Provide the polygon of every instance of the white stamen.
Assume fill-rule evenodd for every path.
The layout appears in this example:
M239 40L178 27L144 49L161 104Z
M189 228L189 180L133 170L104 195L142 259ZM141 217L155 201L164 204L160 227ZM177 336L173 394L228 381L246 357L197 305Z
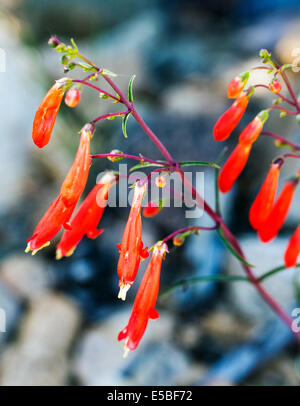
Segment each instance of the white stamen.
M118 298L124 301L126 300L126 295L128 291L129 290L131 285L129 284L122 284L120 287L120 292L119 290Z

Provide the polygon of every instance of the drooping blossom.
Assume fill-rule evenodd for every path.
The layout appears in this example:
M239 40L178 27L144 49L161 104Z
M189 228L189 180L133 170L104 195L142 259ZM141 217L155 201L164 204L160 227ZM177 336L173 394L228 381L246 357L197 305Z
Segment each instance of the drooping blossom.
M144 334L148 323L149 319L156 319L160 317L155 307L159 289L159 285L162 261L165 255L168 251L166 243L159 242L154 246L152 256L144 275L134 302L130 318L126 327L119 333L118 338L119 341L125 339L125 343L124 347L125 351L124 356L127 356L129 350L135 350Z
M276 195L278 184L280 169L283 163L283 159L279 158L272 163L270 169L266 178L258 194L251 207L249 214L249 219L250 223L255 230L258 230L264 223L271 212Z
M300 223L291 237L288 244L285 252L284 257L285 266L288 267L292 267L296 265L297 264L297 260L299 256L300 252Z
M102 216L107 203L108 195L110 188L117 182L118 177L113 171L109 171L103 175L98 184L96 184L92 190L87 196L70 222L70 228L64 231L63 235L57 247L56 254L56 258L60 259L65 256L70 256L74 251L81 240L85 235L89 238L95 239L105 230L97 228Z
M117 244L120 254L117 269L119 277L119 284L120 290L118 298L125 300L126 298L126 294L135 279L139 266L141 260L147 258L149 254L147 248L143 248L142 235L141 206L143 198L146 192L147 184L135 183L133 199L127 223L123 235L121 244Z
M229 192L232 188L235 182L243 170L247 162L251 149L251 145L238 144L229 157L222 168L219 174L218 179L218 187L221 192L225 193Z
M296 178L286 182L269 215L266 220L261 226L258 231L258 236L262 242L268 242L276 237L278 233L282 227L285 221L289 211L293 198L296 186L300 178Z
M66 88L68 86L69 80L67 78L65 83L63 78L62 80L56 82L49 90L43 99L36 112L33 123L32 134L32 138L35 144L40 148L41 148L48 144L55 122Z
M31 238L27 240L27 247L25 251L26 253L32 250L32 255L35 255L37 251L49 245L52 238L59 232L62 227L68 228L70 227L69 222L71 216L75 208L77 201L72 205L67 207L64 203L60 194L56 199L51 203L48 209L40 221L35 229L33 234Z
M265 122L268 118L269 114L267 110L264 110L257 115L245 128L241 133L239 137L239 143L246 145L252 144L256 141L260 134L263 128Z
M213 131L214 137L216 141L223 141L227 139L238 124L242 117L247 107L249 100L249 93L242 92L237 98L229 109L224 112L215 125Z
M95 131L95 127L93 123L88 123L82 128L79 146L74 160L72 165L61 187L61 192L62 198L64 202L67 206L72 204L78 201L85 187L87 180L90 166L91 162L90 155L90 141Z

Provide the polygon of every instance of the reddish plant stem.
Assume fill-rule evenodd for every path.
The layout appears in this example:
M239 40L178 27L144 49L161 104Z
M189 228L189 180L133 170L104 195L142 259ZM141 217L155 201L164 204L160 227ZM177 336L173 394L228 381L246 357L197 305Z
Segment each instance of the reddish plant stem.
M269 86L261 84L258 84L253 86L254 88L258 88L259 87L264 88L268 90L274 95L280 98L287 103L288 103L293 106L295 106L295 102L282 95L281 93L273 93L269 87Z
M282 156L285 158L296 158L300 159L300 155L298 154L287 153Z
M116 157L120 157L142 161L147 162L155 164L164 164L163 162L150 159L143 156L138 156L130 155L122 153L109 153L105 154L97 154L91 155L91 159L98 158Z
M87 78L82 80L78 79L72 79L72 82L75 83L80 83L84 85L88 86L96 90L101 93L105 94L106 95L110 98L118 102L122 102L118 98L112 95L108 92L91 83L86 81L87 79Z
M218 224L215 224L217 225L211 227L197 226L193 226L179 229L170 234L161 241L166 242L173 238L175 236L179 234L191 231L195 231L196 232L199 230L203 230L207 231L216 230L216 229L218 226Z
M261 135L265 135L273 138L283 143L287 144L293 148L294 149L298 151L300 151L300 146L297 145L288 140L287 140L283 137L282 137L277 134L273 132L268 131L265 131L261 132Z
M234 237L221 217L210 207L185 176L183 170L177 166L176 172L179 173L184 183L190 190L193 195L196 199L199 206L204 208L205 212L217 223L222 230L224 235L244 260L245 256L236 238ZM175 162L171 155L166 148L147 125L135 109L132 103L130 103L114 82L106 75L102 75L120 97L124 104L130 109L133 116L144 131L154 143L162 154L170 164L175 164ZM279 305L272 296L270 296L260 283L249 266L242 264L243 268L257 290L265 301L283 321L291 330L292 320L289 316ZM300 333L294 333L297 339L300 343Z
M291 111L286 109L281 106L273 106L267 109L270 110L280 110L289 115L296 115L300 113L300 110L297 109L296 111Z
M284 71L280 71L281 75L289 91L291 96L294 101L298 111L299 109L300 111L300 106L298 102L298 100L293 89L287 76L285 72Z
M91 123L92 123L96 124L95 123L104 119L108 119L106 118L121 116L121 117L127 114L128 114L129 110L128 110L124 112L118 112L108 113L104 115L102 115L98 117L91 121Z

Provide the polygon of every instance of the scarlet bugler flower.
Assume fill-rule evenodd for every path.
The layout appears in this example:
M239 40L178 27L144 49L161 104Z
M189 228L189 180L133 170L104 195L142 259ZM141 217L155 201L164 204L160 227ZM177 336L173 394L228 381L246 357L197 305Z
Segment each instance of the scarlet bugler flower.
M258 236L262 242L268 242L277 236L277 235L284 223L288 214L289 209L291 205L294 194L295 188L300 178L296 178L286 182L269 215L266 220L261 226L258 231Z
M279 177L280 169L283 163L283 159L279 158L272 163L270 169L266 178L258 194L251 207L249 214L249 219L250 223L255 230L258 230L262 225L269 215L272 209L276 194L277 190Z
M230 82L227 88L227 95L230 99L238 97L244 88L248 80L249 76L249 72L245 72L244 74L234 77Z
M225 163L219 174L218 179L218 187L221 192L225 193L229 192L232 188L236 180L244 168L247 162L251 149L251 145L244 145L239 143L233 151Z
M263 126L265 122L268 118L269 114L267 110L264 110L257 115L245 128L241 133L239 137L239 143L246 144L246 145L251 144L252 144L256 141L260 134L263 128Z
M160 317L155 307L159 289L159 285L162 261L168 249L166 244L159 242L154 247L151 259L143 278L133 305L131 315L127 326L119 333L118 338L119 341L125 339L124 351L125 349L124 357L126 357L129 350L135 350L144 334L148 323L149 319L156 319Z
M110 189L116 182L118 178L112 171L108 171L94 187L85 199L70 222L70 228L64 231L62 238L57 246L56 255L56 259L60 259L63 257L72 255L78 244L85 235L89 238L93 239L99 236L104 230L102 229L97 229L100 220L107 203L108 194Z
M32 250L32 255L35 255L37 251L49 245L52 238L59 232L62 227L68 228L70 227L68 222L75 208L77 202L70 206L66 207L62 199L61 194L50 204L49 208L40 221L35 229L33 234L31 238L27 241L28 245L25 251L26 253Z
M214 137L216 141L223 141L227 139L238 124L242 117L247 107L249 101L250 93L247 94L243 91L237 98L232 105L218 120L214 127L213 131Z
M63 80L58 81L52 86L43 99L36 112L33 123L32 134L32 138L35 144L40 148L41 148L48 144L55 122L64 94L66 87L68 82L63 82ZM70 81L67 78L66 81Z
M65 98L64 100L66 105L72 108L76 107L80 102L81 98L81 93L79 89L77 88L70 88L66 93Z
M299 257L300 251L300 223L290 239L285 252L284 257L285 266L289 268L295 266L297 263L297 258Z
M269 88L272 92L276 94L280 92L282 88L282 86L280 82L276 80L274 80L274 81L270 83Z
M119 298L125 301L127 292L134 281L138 270L141 259L146 259L149 255L147 248L143 248L142 235L141 206L143 198L146 192L147 185L145 184L140 185L137 183L134 188L134 193L131 208L126 226L123 235L121 244L117 244L120 254L117 269L119 277L119 283L120 291L118 297Z
M78 201L85 187L87 180L90 166L91 162L90 155L90 141L95 131L95 127L93 123L88 123L82 128L80 141L76 156L72 165L61 187L61 192L62 198L64 202L67 206L72 204Z

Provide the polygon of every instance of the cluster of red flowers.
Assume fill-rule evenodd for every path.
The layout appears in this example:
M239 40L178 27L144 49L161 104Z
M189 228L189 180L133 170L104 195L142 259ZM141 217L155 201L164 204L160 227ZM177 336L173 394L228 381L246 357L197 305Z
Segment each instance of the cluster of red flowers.
M272 162L270 169L264 182L256 198L251 207L249 215L249 220L252 227L256 230L261 241L267 243L277 236L287 217L292 201L295 189L300 180L300 173L291 179L287 180L280 194L276 200L276 196L280 171L284 162L283 158L279 157ZM222 193L226 193L231 190L235 182L243 170L248 160L253 143L257 140L262 131L264 124L269 116L269 110L263 110L244 128L239 137L238 144L233 151L220 171L218 178L218 188ZM222 141L227 139L238 124L242 117L247 107L249 99L253 93L253 88L243 91L249 76L244 74L233 79L228 86L228 98L237 98L232 105L219 119L214 128L214 137L216 141ZM290 267L295 266L300 252L300 224L297 228L290 240L284 256L285 266ZM273 93L279 93L281 89L281 83L275 80L268 86Z
M32 236L27 242L26 252L32 251L32 255L50 244L50 240L64 227L64 232L57 246L56 257L58 259L72 255L78 244L85 235L89 238L97 238L104 230L97 228L107 202L109 190L118 180L118 175L112 171L107 171L86 197L72 218L71 217L86 185L91 164L90 143L96 128L93 123L88 123L82 129L78 149L73 163L61 187L60 192L36 227ZM138 291L127 327L120 332L118 339L121 340L125 338L125 354L136 348L144 333L149 319L155 319L159 317L155 307L158 294L162 260L168 251L166 243L159 242L154 245L151 259ZM143 248L141 212L142 201L147 189L147 183L141 181L134 184L134 195L127 223L124 232L121 244L117 244L120 254L117 270L119 277L119 298L125 301L127 291L134 282L139 268L140 261L149 256L148 248ZM65 101L67 105L74 107L80 102L80 94L78 89L68 89L69 83L63 80L58 82L50 89L37 110L33 125L32 137L35 144L41 148L49 142L59 108L64 94L67 89ZM161 209L160 205L156 206L151 201L144 210L145 216L153 216Z

